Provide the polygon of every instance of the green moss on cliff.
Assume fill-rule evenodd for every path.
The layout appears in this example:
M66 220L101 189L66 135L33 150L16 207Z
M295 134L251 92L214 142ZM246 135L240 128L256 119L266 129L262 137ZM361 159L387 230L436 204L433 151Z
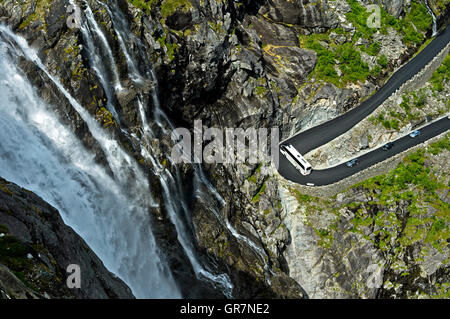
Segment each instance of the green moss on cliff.
M96 116L97 120L101 121L103 126L103 127L107 127L111 125L117 125L113 115L104 107L102 107L97 111Z
M369 66L361 58L361 53L359 49L356 49L353 43L338 44L329 38L329 33L325 34L317 34L299 37L300 45L308 49L314 50L317 54L317 64L311 76L315 76L322 80L332 83L341 88L350 82L355 83L359 81L365 81L370 73ZM341 74L337 73L339 68ZM374 50L370 48L371 52Z
M253 196L252 201L254 203L259 202L261 194L263 194L265 192L266 186L267 186L265 180L263 183L256 194Z
M13 196L13 192L6 187L7 186L1 183L0 184L0 191L1 191L9 195L9 196Z
M300 35L299 40L301 46L313 50L317 53L317 64L315 69L311 76L315 76L320 79L334 84L339 87L343 87L348 83L364 82L370 74L373 78L377 78L382 74L382 70L388 66L388 62L386 56L380 56L377 60L378 64L371 69L368 66L361 58L361 52L363 51L370 55L375 56L379 54L381 48L381 44L373 41L372 37L379 29L367 27L367 20L371 14L357 0L347 0L351 8L350 12L346 14L347 19L355 27L356 31L351 41L343 44L336 43L330 36L331 31L337 34L345 34L341 27L323 34ZM381 33L387 33L388 26L394 28L402 37L404 43L417 45L423 42L424 38L424 33L430 28L432 20L424 4L418 1L413 0L411 4L411 9L408 11L403 19L398 19L390 15L383 9L381 9L382 18L381 25ZM369 45L355 45L357 41L362 38L370 41Z
M150 12L152 8L152 6L158 2L158 0L128 0L133 6L140 9L146 13L146 14L150 14Z
M10 269L27 287L36 291L40 290L33 284L30 281L27 277L26 274L31 272L31 270L33 267L33 262L27 258L27 254L29 250L14 236L7 235L0 238L0 263L4 265Z
M163 18L165 18L171 15L181 8L183 12L187 12L192 6L191 2L188 0L163 0L162 4L161 5L161 14Z
M161 47L166 48L166 53L170 61L174 60L176 52L177 52L178 48L178 44L176 43L172 43L168 41L167 40L167 34L164 34L163 36L157 39L157 40L161 46Z
M430 80L431 84L432 82L432 87L435 92L442 92L444 89L444 83L449 81L450 79L450 54L448 55L447 55L443 61L442 65L434 72Z
M416 0L412 0L410 9L402 19L394 18L381 7L381 32L386 34L388 26L394 28L397 32L401 34L403 38L403 42L407 44L420 44L424 39L423 33L431 27L432 22L432 18L424 4L420 1ZM370 39L377 30L376 28L371 28L367 26L367 21L370 15L370 14L357 0L348 0L352 11L346 14L347 19L355 26L356 30L355 39L361 38Z
M394 28L403 38L403 42L409 45L414 44L416 45L422 43L425 38L424 33L432 26L432 18L424 4L420 1L416 0L412 0L410 10L405 15L403 19L398 19L388 14L386 11L382 10L381 31L383 33L387 33L387 28L390 27Z
M23 20L19 27L19 29L23 29L27 27L33 23L39 20L44 28L45 30L45 15L47 12L53 0L37 0L36 3L36 7L33 13L32 13ZM25 11L26 8L32 4L25 2L22 6L22 10Z
M450 3L450 0L431 0L433 1L429 1L429 4L434 13L439 16L440 15L447 9Z
M378 115L370 116L369 119L372 123L381 125L387 129L392 129L397 131L405 127L408 123L424 121L426 116L436 118L446 114L450 111L450 103L445 97L445 90L448 85L450 78L450 55L447 55L442 64L433 74L429 81L429 85L414 91L405 92L402 96L402 100L399 105L399 108L390 109L389 112L383 111L378 111Z

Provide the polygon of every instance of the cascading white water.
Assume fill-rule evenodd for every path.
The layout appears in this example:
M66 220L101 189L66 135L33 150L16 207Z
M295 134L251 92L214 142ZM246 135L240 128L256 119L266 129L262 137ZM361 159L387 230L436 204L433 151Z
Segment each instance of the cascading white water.
M149 186L146 179L135 162L122 151L116 141L109 139L95 121L64 89L60 83L46 71L35 52L28 47L25 40L15 35L4 26L0 26L0 121L0 176L9 180L36 193L59 210L65 222L83 237L109 270L116 274L127 283L137 297L158 298L179 298L180 294L170 272L160 254L151 230L151 222L148 208L155 205L150 195ZM114 175L114 179L108 176L104 168L96 164L90 154L67 128L63 126L47 108L46 104L38 98L31 86L15 66L18 54L37 64L52 80L87 124L93 136L102 148Z
M94 17L91 9L87 6L86 13L86 20L82 21L80 28L85 44L86 44L83 50L87 50L90 61L91 68L95 71L105 91L107 98L107 108L111 113L118 124L120 124L120 119L117 111L112 102L114 100L115 92L123 89L120 82L117 67L114 62L112 51L104 35L100 29ZM94 34L99 40L101 46L97 46L94 41ZM108 64L103 63L104 57L108 62ZM74 5L73 0L69 2Z
M130 286L137 297L153 297L178 298L180 294L166 264L162 261L152 233L148 208L156 205L151 197L146 178L134 161L120 147L117 142L109 138L87 112L44 67L34 51L29 49L26 41L14 35L6 27L0 27L0 34L14 41L19 49L15 51L15 55L22 55L34 62L54 83L87 124L91 133L103 149L114 176L114 180L106 174L104 168L96 164L76 138L45 109L45 104L37 98L31 87L14 67L9 68L0 85L1 94L16 101L11 112L0 104L0 116L6 127L16 133L0 142L0 155L5 163L0 170L0 175L37 193L60 210L66 223L72 226L88 243L111 271L117 274ZM150 142L155 136L147 119L147 111L143 104L146 97L138 94L138 105L143 131L142 137L131 134L122 126L121 130L128 136L133 136L141 145L141 155L152 164L155 173L160 179L163 191L163 198L168 214L178 233L178 239L199 279L210 281L228 297L232 297L233 286L227 274L217 274L198 260L188 223L189 211L183 197L183 189L179 173L168 154L163 155L175 170L175 176L156 158ZM115 108L113 95L122 89L114 57L105 36L95 20L88 4L81 30L91 66L95 71L108 97L108 108L120 124L120 120ZM151 66L142 73L135 63L129 41L136 40L130 31L127 23L117 6L116 0L109 4L99 2L110 16L122 52L126 59L130 79L138 84L147 81L158 84ZM153 89L151 96L154 105L153 114L154 121L165 134L173 130L173 125L160 106L157 91ZM264 259L264 252L246 237L239 234L227 221L226 226L233 236L249 245ZM195 176L209 191L198 196L219 196L196 166ZM16 91L7 80L15 77L20 78L21 87ZM20 142L20 134L24 135L25 147L16 152L14 146ZM15 47L2 43L2 51L14 51ZM12 65L6 55L2 53L1 64ZM18 98L20 91L28 92L25 96ZM137 40L137 50L141 49ZM17 165L22 161L24 166Z
M142 82L142 77L128 52L127 45L125 42L124 36L128 35L128 37L134 39L133 35L130 30L121 11L117 9L117 1L115 0L113 4L113 10L106 4L102 2L97 0L96 2L104 8L105 8L109 15L113 24L119 43L126 60L129 74L131 76L132 80L139 83Z
M138 99L138 103L139 113L142 125L143 137L146 141L136 138L141 141L141 155L153 165L155 174L159 177L163 192L163 200L170 219L175 226L178 235L178 239L186 254L191 264L196 275L200 279L209 281L213 284L218 286L227 297L232 297L233 286L229 278L226 274L215 274L200 263L197 257L193 243L189 236L189 232L186 228L185 222L179 214L184 213L186 218L187 212L187 206L184 201L180 187L181 181L178 175L175 179L172 174L152 154L156 152L151 148L150 140L155 137L153 132L147 120L147 115L142 102L144 97L140 95ZM102 4L107 10L115 27L114 29L126 59L130 74L132 79L136 79L140 82L148 80L156 84L157 80L152 69L146 71L144 75L139 72L128 50L128 46L125 42L125 31L130 36L127 38L135 40L130 32L127 24L117 7L117 3L114 2L110 7L106 4ZM160 128L167 133L169 129L173 129L172 124L160 107L159 101L156 90L152 90L152 96L154 107L155 120ZM172 159L165 153L165 159L172 163ZM151 150L147 150L144 145L148 146ZM149 75L151 79L146 79Z
M91 9L88 4L85 11L86 20L88 24L88 30L93 30L99 38L102 46L105 51L105 56L112 72L113 76L113 83L114 89L119 91L123 89L121 84L119 75L112 51L105 36L98 25L95 19ZM87 39L91 38L88 34ZM84 29L82 25L82 30Z
M431 9L429 5L428 0L425 0L425 2L427 9L431 15L433 20L432 31L432 36L436 36L437 34L437 19L432 9Z
M264 260L267 256L263 249L257 246L253 241L246 237L238 233L236 229L232 226L227 218L225 218L225 226L235 238L246 243L250 247ZM206 178L203 171L202 171L201 167L197 166L196 169L196 176L195 174L196 179L201 179L197 183L201 182L214 197L218 200L221 205L225 205L225 201L222 197ZM214 207L210 207L211 210L216 217L219 222L222 223L222 219L218 211ZM198 198L203 198L206 192L201 191L201 187L197 187L198 195L197 193Z

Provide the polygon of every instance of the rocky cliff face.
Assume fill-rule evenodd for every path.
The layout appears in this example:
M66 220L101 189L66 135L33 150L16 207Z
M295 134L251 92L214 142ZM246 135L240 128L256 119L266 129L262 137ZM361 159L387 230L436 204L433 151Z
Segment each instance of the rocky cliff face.
M91 250L81 237L74 232L71 228L65 225L58 211L33 193L3 179L0 179L0 296L5 299L28 298L34 299L43 298L89 298L93 299L110 298L135 298L129 288L118 278L107 270L101 261ZM81 275L81 288L69 289L66 283L68 266L72 264L80 265Z
M22 36L37 50L46 67L80 103L111 135L115 137L148 174L155 197L159 199L162 208L150 211L155 217L154 231L185 296L223 296L205 283L194 284L197 280L177 237L176 228L171 221L162 198L163 187L155 173L156 166L141 156L143 148L152 149L156 159L176 176L176 167L165 158L173 146L170 138L158 124L158 113L154 112L150 121L157 136L151 141L136 140L123 133L123 128L141 137L143 124L139 115L139 101L152 110L156 108L151 81L138 84L130 80L132 69L128 61L132 58L140 70L155 70L161 107L176 126L192 128L194 120L201 119L205 127L238 127L243 128L280 127L282 138L286 138L298 131L335 117L351 108L381 85L388 74L415 52L430 32L431 18L420 15L423 20L416 19L425 7L417 1L386 1L381 29L371 29L364 26L369 1L249 0L236 1L196 0L130 1L120 0L107 2L121 13L129 28L130 37L125 42L132 57L126 55L116 31L118 24L100 0L74 1L83 11L84 20L89 7L104 36L103 40L96 36L96 41L107 41L122 90L110 94L87 52L89 46L80 29L70 29L67 25L67 0L35 0L22 4L12 0L5 0L0 3L0 21ZM298 283L288 276L290 270L283 254L291 243L291 235L283 220L283 207L275 172L269 168L270 162L257 165L203 165L208 179L216 191L195 182L195 166L183 165L179 170L190 213L194 239L202 261L216 263L218 270L228 273L234 285L233 297L302 297L307 296ZM62 121L72 129L88 149L95 153L98 163L108 166L105 156L81 118L35 64L22 60L21 67L44 99L54 106ZM115 104L119 122L108 109L108 101ZM400 25L395 18L400 16L407 22ZM110 82L114 82L114 72L109 69ZM199 189L210 196L196 196ZM105 59L109 57L104 46L102 55Z
M282 186L286 223L291 232L292 242L285 253L292 276L301 284L311 298L448 298L449 289L448 258L448 190L448 175L448 164L445 159L450 151L448 134L426 148L405 156L396 168L387 173L360 183L329 198L318 198L303 194L293 186Z

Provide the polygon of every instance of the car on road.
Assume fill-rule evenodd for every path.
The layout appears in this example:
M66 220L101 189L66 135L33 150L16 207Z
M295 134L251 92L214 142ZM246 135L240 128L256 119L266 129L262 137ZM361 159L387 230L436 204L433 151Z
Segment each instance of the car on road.
M420 135L420 131L418 130L416 130L412 132L408 135L413 138L418 136Z
M358 164L358 159L356 158L357 159L353 159L347 162L346 165L346 166L351 168L352 167L353 167Z
M390 142L389 142L382 147L383 151L387 151L391 149L394 145L394 143Z

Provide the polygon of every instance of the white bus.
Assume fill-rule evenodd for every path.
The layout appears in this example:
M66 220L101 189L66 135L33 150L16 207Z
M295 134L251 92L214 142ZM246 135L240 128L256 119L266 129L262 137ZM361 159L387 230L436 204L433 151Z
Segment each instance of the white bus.
M280 147L280 151L290 162L297 170L299 170L302 175L308 175L312 172L312 167L295 148L290 144L285 144Z

